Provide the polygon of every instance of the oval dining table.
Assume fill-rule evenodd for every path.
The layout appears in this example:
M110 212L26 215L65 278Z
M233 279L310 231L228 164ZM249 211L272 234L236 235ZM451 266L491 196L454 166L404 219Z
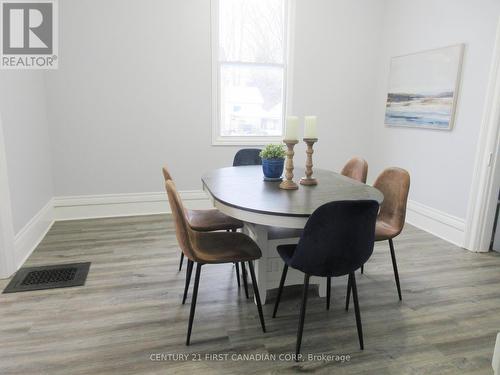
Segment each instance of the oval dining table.
M207 192L215 207L225 214L245 222L243 231L255 240L262 252L262 258L255 263L257 279L262 302L265 303L268 290L278 288L283 263L276 250L277 245L298 242L302 230L311 214L323 204L334 201L353 200L377 200L380 204L383 200L383 194L375 188L329 170L314 169L314 176L319 184L312 186L299 185L298 190L284 190L279 188L280 182L263 181L262 166L241 166L216 169L202 176L203 189ZM285 285L302 284L304 275L290 268ZM319 284L319 295L323 298L326 294L326 278L311 279L311 283ZM304 168L295 168L294 172L295 176L304 176Z

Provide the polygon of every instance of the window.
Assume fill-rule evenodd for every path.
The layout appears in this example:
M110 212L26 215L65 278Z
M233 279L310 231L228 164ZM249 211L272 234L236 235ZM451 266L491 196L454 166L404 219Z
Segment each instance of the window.
M280 141L283 135L286 88L286 60L287 0L212 0L213 66L213 144L262 144L269 141Z

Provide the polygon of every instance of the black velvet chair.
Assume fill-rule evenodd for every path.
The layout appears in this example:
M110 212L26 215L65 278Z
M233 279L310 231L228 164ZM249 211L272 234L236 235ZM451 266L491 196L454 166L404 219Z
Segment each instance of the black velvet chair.
M233 162L233 167L239 166L262 165L262 160L260 156L261 149L241 149L235 154Z
M243 166L262 165L262 160L260 156L261 149L248 148L239 150L235 155L233 161L233 167ZM248 298L248 285L246 269L244 263L241 263L242 271L242 276L246 298ZM238 286L240 286L240 281L239 264L235 262Z
M298 245L281 245L277 248L279 254L285 263L273 314L275 319L288 269L290 267L304 272L304 284L302 304L297 335L296 351L297 357L300 351L307 301L309 282L310 276L327 277L327 310L330 303L331 277L348 275L353 294L358 335L361 351L364 347L361 320L354 272L369 259L373 251L375 236L375 226L379 205L376 201L368 200L360 201L341 201L328 203L316 209L307 222Z

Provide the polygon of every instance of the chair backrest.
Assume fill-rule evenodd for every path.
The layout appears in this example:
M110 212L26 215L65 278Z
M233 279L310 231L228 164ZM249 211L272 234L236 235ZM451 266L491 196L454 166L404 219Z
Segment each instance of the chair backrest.
M162 169L163 174L165 182L169 180L173 180L169 171L167 167L168 166L164 166Z
M359 157L353 157L346 163L341 172L342 175L346 176L363 183L366 183L368 168L368 163L363 159Z
M321 206L314 211L307 222L291 261L291 266L307 274L315 276L339 276L348 274L355 271L368 260L373 251L375 235L375 225L379 206L378 202L371 200L361 200L357 201L343 201L331 202Z
M195 252L193 250L192 243L194 234L188 223L182 201L172 180L167 180L165 185L176 228L176 235L179 245L185 256L192 260L196 260Z
M243 166L258 165L262 165L262 160L260 156L261 149L241 149L235 154L233 162L233 166Z
M406 170L396 167L392 167L384 170L377 178L373 186L382 192L384 196L384 200L381 205L378 219L387 223L398 230L398 235L403 228L405 221L407 201L410 185L410 175Z

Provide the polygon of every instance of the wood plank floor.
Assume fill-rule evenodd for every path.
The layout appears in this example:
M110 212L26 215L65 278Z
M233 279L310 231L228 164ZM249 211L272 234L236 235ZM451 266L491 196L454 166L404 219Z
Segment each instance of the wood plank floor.
M492 374L490 363L496 334L500 329L500 258L496 253L476 254L466 251L410 226L395 241L403 293L403 302L398 302L387 243L378 243L373 256L365 267L365 274L357 276L366 350L359 350L353 310L343 311L346 278L337 278L333 284L333 304L330 311L325 311L325 300L318 297L316 288L311 289L303 341L303 353L350 355L349 361L315 360L298 363L279 360L279 353L294 353L300 294L300 287L290 287L285 291L278 317L271 320L274 293L263 308L269 333L261 333L255 305L238 289L232 265L208 266L203 268L191 346L184 346L190 304L180 304L185 272L177 273L179 254L172 221L168 215L57 222L27 262L27 266L88 261L92 263L86 286L82 287L0 295L0 374L282 374L298 372L325 374ZM276 355L278 360L205 360L205 354L228 354L229 358L238 353L252 355ZM169 354L191 354L188 360L167 359ZM0 288L4 288L9 280L0 280ZM164 356L153 362L156 354Z

